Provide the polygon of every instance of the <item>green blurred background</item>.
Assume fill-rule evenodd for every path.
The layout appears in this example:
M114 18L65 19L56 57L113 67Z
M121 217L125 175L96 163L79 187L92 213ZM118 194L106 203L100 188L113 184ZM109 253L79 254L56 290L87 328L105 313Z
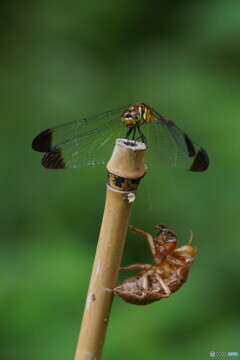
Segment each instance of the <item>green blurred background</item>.
M210 169L204 173L193 173L159 164L152 156L147 156L148 174L142 181L132 213L131 224L154 234L153 225L164 223L179 235L179 244L185 244L192 228L194 235L193 244L198 247L198 252L187 283L171 297L145 307L132 306L115 297L104 350L104 359L200 359L209 359L209 351L240 351L239 300L239 191L240 169L239 165L240 107L240 2L219 0L147 1L72 1L62 0L8 1L1 1L1 55L0 59L1 91L1 236L0 266L1 292L0 350L2 360L73 359L105 201L106 170L103 165L64 171L51 171L43 169L40 164L40 154L31 151L31 141L38 132L50 126L73 120L126 103L143 101L173 120L208 151L210 158ZM151 261L151 256L144 238L128 233L122 264Z

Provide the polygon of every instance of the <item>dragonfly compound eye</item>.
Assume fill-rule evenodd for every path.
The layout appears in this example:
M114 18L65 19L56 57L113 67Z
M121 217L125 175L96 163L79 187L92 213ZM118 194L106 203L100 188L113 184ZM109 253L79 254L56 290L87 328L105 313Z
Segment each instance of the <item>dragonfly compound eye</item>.
M123 124L129 128L135 128L141 125L142 119L140 113L136 110L125 110L127 111L123 112L122 116L121 116Z

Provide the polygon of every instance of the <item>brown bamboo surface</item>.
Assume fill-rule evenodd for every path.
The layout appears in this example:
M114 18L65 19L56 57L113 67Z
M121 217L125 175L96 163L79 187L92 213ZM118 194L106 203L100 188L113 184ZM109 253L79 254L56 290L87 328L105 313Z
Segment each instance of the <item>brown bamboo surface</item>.
M115 146L112 156L107 166L109 177L109 183L107 184L105 208L93 267L88 293L85 306L79 338L75 355L75 360L97 360L101 359L105 336L108 324L111 308L113 296L112 290L116 285L120 265L132 206L134 202L137 189L136 185L144 175L146 171L144 164L144 153L146 148L145 144L118 139Z

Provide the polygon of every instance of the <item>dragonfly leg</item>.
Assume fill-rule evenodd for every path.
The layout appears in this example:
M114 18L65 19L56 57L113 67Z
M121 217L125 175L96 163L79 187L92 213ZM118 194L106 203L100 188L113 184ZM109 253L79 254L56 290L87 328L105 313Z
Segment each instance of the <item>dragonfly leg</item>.
M136 128L135 129L134 127L133 132L132 140L135 140Z
M142 142L146 144L147 142L147 140L145 136L141 130L139 125L137 128L139 132L140 136L136 139L137 141L140 137L142 141Z
M133 130L133 128L130 128L127 132L125 136L125 139L129 139L129 137Z

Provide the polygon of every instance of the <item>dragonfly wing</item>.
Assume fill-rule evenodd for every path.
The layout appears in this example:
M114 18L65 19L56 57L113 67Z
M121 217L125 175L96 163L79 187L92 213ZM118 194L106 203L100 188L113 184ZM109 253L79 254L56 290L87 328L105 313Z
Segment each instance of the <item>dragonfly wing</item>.
M74 168L87 165L102 164L108 160L117 137L123 137L126 132L120 118L122 112L127 106L122 106L116 109L110 110L100 114L96 114L87 118L57 126L42 132L33 140L32 148L35 150L47 153L42 158L42 165L47 168L55 169Z
M61 143L51 148L51 150L44 155L42 161L42 165L47 168L54 169L76 168L82 166L102 164L106 163L109 159L117 137L125 135L125 130L118 117L102 126L80 135L70 140Z
M46 152L50 151L52 147L57 145L61 143L75 138L83 133L93 130L114 118L117 114L119 122L120 120L121 112L126 109L127 105L112 109L104 112L95 114L85 118L79 120L66 123L47 129L39 133L34 139L32 143L32 148L37 151L42 152Z
M195 142L190 139L189 136L177 127L172 120L166 119L161 116L161 119L157 119L151 122L148 127L149 129L149 146L156 157L162 162L166 164L197 172L206 170L208 168L209 162L208 156L205 150L199 145Z

